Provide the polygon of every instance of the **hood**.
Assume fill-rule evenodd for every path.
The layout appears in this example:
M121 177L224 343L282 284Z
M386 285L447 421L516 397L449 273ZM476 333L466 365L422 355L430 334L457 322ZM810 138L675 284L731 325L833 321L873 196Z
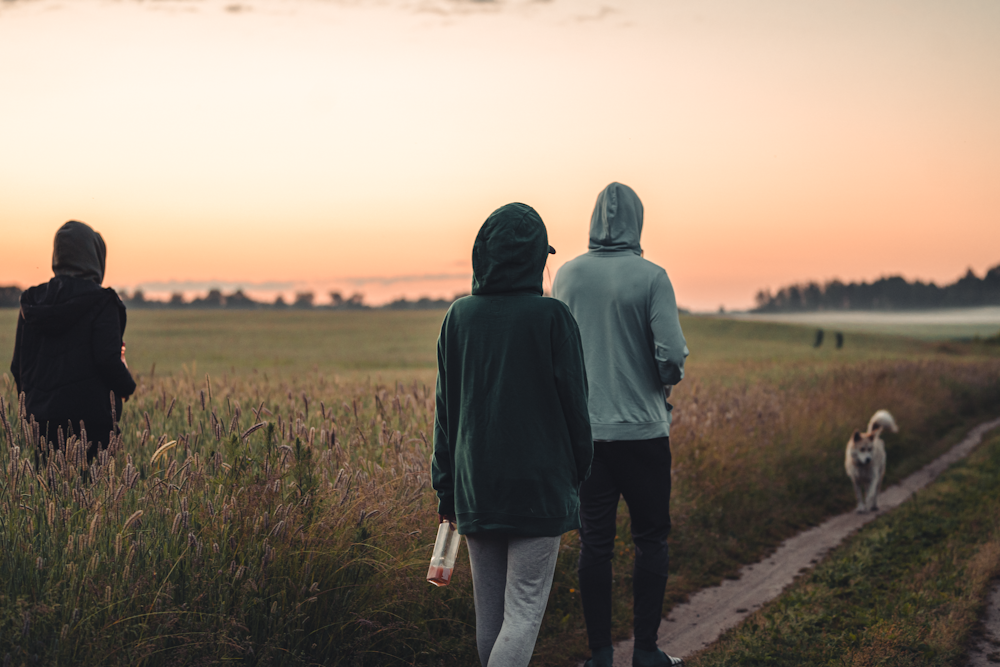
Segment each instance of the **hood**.
M512 203L499 208L490 215L480 229L473 247L473 281L472 294L478 295L519 292L543 293L542 282L544 268L549 253L555 252L548 244L546 227L538 214L532 207L519 203Z
M594 251L618 251L627 250L641 255L640 240L643 222L643 206L635 192L626 185L615 182L607 186L598 197L591 219L589 250Z
M103 281L106 256L106 247L101 235L84 223L76 221L68 221L56 232L53 249L52 268L55 276L68 276L92 281L100 285Z
M102 288L92 281L68 276L56 276L47 283L30 288L21 295L21 313L26 324L48 334L58 333L72 327L81 319L101 307L112 290Z

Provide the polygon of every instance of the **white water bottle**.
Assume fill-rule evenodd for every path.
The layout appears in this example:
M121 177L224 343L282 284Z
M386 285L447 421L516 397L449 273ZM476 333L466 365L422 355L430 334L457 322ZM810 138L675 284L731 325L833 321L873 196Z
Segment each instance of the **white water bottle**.
M460 536L457 530L457 525L453 522L444 519L439 525L436 541L427 576L428 581L437 586L445 586L450 584L460 542Z

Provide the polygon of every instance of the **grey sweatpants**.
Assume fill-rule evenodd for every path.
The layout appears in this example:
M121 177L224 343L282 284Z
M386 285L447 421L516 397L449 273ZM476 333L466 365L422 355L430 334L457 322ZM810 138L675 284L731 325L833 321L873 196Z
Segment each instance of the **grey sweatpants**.
M531 658L551 587L560 544L560 536L528 538L486 534L467 536L474 590L477 644L482 667L526 667Z

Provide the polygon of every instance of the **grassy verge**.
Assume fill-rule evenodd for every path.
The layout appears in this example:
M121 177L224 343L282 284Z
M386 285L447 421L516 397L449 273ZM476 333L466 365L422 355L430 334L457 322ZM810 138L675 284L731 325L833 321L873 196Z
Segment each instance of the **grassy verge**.
M72 452L39 466L37 437L7 376L0 383L6 423L0 427L0 660L18 664L194 664L230 661L258 665L466 665L475 663L473 593L464 559L451 586L438 590L423 582L433 538L435 500L429 482L434 339L440 314L380 313L186 314L183 322L135 313L126 338L140 388L126 407L113 456L88 469ZM841 462L845 438L878 408L890 408L904 430L889 440L890 482L935 457L964 427L1000 405L1000 357L968 346L949 348L877 336L854 339L841 351L811 348L811 331L776 325L686 318L684 326L694 355L674 400L674 520L669 605L758 559L786 537L854 504ZM533 665L564 665L587 652L575 572L576 536L567 534ZM616 556L615 633L622 638L630 632L632 551L624 511Z
M994 368L982 377L983 383L964 384L983 367L926 361L870 361L805 370L787 366L780 382L753 376L747 371L718 383L712 378L692 379L671 438L674 455L674 492L672 500L671 570L664 613L696 591L736 575L743 564L757 562L795 533L854 506L853 493L843 469L843 448L852 429L865 426L876 405L889 405L903 427L900 434L886 437L889 460L887 484L895 483L956 444L983 415L994 416L1000 400ZM577 594L574 561L578 548L575 536L568 536L567 555L558 572L550 608L559 610L546 616L545 624L554 626L539 641L537 664L566 665L566 655L579 659L588 655L577 605L567 600ZM614 563L613 633L617 640L631 635L631 580L632 554L627 513L623 504L619 512L619 544Z
M1000 574L1000 435L995 434L985 444L905 505L865 527L778 599L765 606L691 662L693 667L752 665L794 666L809 665L945 666L958 664L975 626L992 578Z

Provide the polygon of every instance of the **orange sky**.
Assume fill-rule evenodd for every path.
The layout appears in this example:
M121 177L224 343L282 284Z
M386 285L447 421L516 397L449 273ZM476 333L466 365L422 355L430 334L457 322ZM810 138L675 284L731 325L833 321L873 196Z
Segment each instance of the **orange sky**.
M288 0L127 2L15 0L0 5L0 212L0 284L34 284L48 279L52 233L67 218L85 220L103 234L109 247L107 285L196 291L211 283L270 294L301 289L363 291L371 301L468 291L471 244L482 221L496 206L518 199L538 208L557 250L551 269L585 250L590 210L598 191L613 179L632 185L646 205L645 255L668 269L682 305L697 309L750 307L756 290L808 279L870 280L890 273L947 284L972 267L980 275L1000 259L1000 2L827 2L615 0L604 1Z

